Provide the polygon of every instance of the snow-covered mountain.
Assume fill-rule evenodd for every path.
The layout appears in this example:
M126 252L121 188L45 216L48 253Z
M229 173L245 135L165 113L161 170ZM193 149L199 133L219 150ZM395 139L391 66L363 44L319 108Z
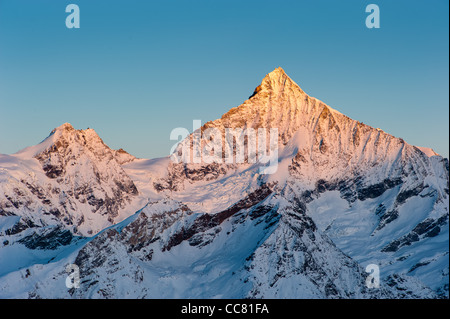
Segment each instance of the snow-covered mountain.
M151 160L137 159L123 150L115 151L106 146L93 130L75 130L69 123L57 128L41 143L13 155L0 155L0 296L28 298L329 298L448 298L449 271L448 250L449 162L430 149L411 146L402 139L351 119L305 93L280 67L266 76L247 101L224 114L221 118L207 123L182 142L176 152L184 145L192 146L193 137L211 127L223 132L230 128L276 128L278 132L278 164L275 174L260 174L261 163L175 163L169 157ZM67 264L76 264L80 271L81 287L68 289L65 285ZM365 266L375 264L380 268L381 288L367 288Z
M35 229L49 226L67 230L76 235L88 236L96 233L108 226L114 224L124 216L129 216L128 210L134 209L132 204L138 193L137 188L120 165L135 159L123 150L115 151L106 146L93 129L75 130L70 124L66 123L52 131L50 135L41 143L12 155L0 155L0 216L8 220L11 227L2 230L7 234L13 235L28 229Z

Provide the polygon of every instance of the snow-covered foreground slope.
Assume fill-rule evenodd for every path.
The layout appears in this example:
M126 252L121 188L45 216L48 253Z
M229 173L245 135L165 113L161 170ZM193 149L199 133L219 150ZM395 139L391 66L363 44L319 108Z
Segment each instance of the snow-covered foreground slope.
M43 298L374 298L429 298L448 297L449 270L448 255L448 215L449 199L448 161L429 149L415 147L398 138L349 118L302 91L279 67L266 76L250 98L215 121L207 122L197 133L214 127L222 132L228 128L278 128L278 167L274 174L260 174L260 163L173 163L169 157L149 160L136 159L122 150L110 150L92 130L77 131L65 123L40 144L13 155L0 155L0 297ZM365 266L375 264L380 268L381 284L379 288L367 288ZM80 288L67 288L65 266L76 263L80 272Z
M84 244L75 243L49 264L38 263L28 268L10 273L2 278L2 297L41 298L276 298L413 298L435 297L434 293L416 280L405 277L389 277L391 287L370 290L365 285L365 274L361 266L344 254L316 229L313 221L285 199L276 195L268 188L262 188L254 194L235 204L228 210L215 214L217 219L208 214L194 212L180 202L169 200L164 200L149 204L141 211L117 225L107 229ZM65 282L67 276L65 265L74 263L79 266L81 279L80 288L66 289Z

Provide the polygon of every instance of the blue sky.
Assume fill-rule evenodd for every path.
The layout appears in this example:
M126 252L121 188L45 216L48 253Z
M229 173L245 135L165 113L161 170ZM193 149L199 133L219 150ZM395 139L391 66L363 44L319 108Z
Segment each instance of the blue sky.
M404 0L388 1L346 1L320 0L312 1L216 0L162 1L0 0L0 153L13 153L25 147L39 143L54 128L68 121L77 129L93 128L111 148L122 148L139 157L150 158L168 155L174 142L169 139L170 130L177 127L192 129L192 120L201 119L203 123L218 118L231 108L240 105L253 91L265 75L280 65L307 94L317 98L350 117L402 138L414 145L431 147L444 156L449 156L449 5L447 0L419 1ZM380 7L381 29L367 29L365 7L372 2ZM80 29L67 29L65 6L72 2L80 7Z

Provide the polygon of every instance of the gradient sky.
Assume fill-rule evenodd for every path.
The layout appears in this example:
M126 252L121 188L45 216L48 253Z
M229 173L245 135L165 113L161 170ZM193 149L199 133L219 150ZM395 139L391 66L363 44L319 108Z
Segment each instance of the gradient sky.
M201 119L203 123L217 118L249 97L265 75L279 66L307 93L352 118L381 129L414 145L430 147L447 158L449 154L449 0L416 1L406 0L337 1L333 0L297 1L270 0L164 1L0 0L0 153L12 153L43 140L53 128L69 121L77 129L94 128L107 145L116 149L123 148L135 156L147 158L166 156L175 142L169 139L170 131L178 126L192 130L192 120ZM374 3L380 7L381 29L369 29L365 27L366 5ZM65 6L72 2L80 7L80 29L67 29Z

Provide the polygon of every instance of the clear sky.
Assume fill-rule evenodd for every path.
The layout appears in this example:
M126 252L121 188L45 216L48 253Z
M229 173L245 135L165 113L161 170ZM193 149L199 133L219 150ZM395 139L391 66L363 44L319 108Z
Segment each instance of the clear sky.
M410 144L430 147L447 158L449 154L449 0L416 1L412 0L343 0L287 1L220 0L110 1L96 0L0 0L0 153L12 153L43 140L53 128L69 121L77 129L94 128L107 145L116 149L123 148L137 157L152 158L167 155L175 142L169 139L170 131L178 126L192 130L192 120L199 119L204 123L217 118L249 97L265 75L279 66L306 92L350 117L405 139ZM66 5L76 3L80 9L80 29L66 29ZM366 29L366 5L376 3L380 9L380 29Z

